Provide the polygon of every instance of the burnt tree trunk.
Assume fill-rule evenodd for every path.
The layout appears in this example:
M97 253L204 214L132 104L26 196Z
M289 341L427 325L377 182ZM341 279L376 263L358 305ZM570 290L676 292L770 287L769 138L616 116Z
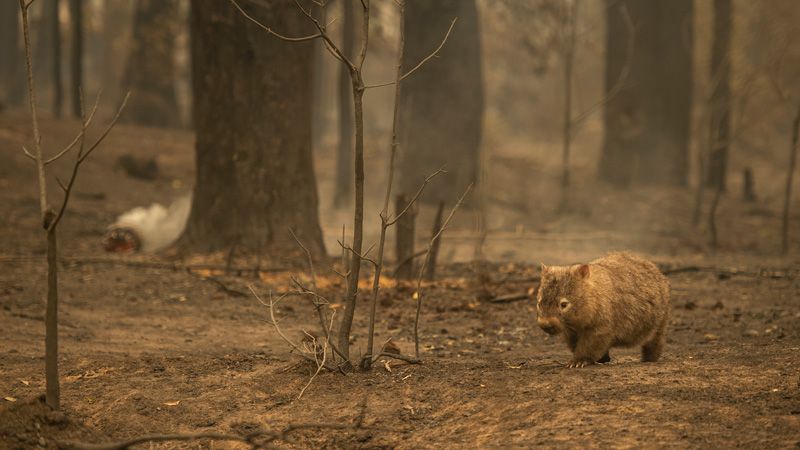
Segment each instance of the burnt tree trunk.
M602 180L621 186L652 183L685 186L688 179L688 160L689 128L692 87L692 54L693 40L692 27L693 7L692 0L607 0L607 45L605 79L607 94L615 85L626 65L630 64L626 85L607 102L604 113L605 138L599 168L599 175ZM627 49L630 31L623 15L627 9L635 28L633 56L627 61Z
M438 45L454 18L459 18L449 38L437 57L430 60L409 78L405 79L400 100L400 140L402 147L398 163L400 192L415 192L429 174L444 166L448 172L443 182L432 183L422 197L423 201L434 204L443 201L454 201L470 183L474 183L478 180L484 101L479 24L475 0L409 0L406 4L404 67L413 68Z
M196 176L191 214L178 247L191 251L227 250L234 242L242 252L263 252L272 259L294 253L299 249L287 229L292 228L297 236L316 257L325 255L318 215L318 201L311 149L311 133L312 43L287 43L273 37L242 17L229 2L216 0L196 0L192 6L191 16L193 89L193 113L196 129ZM282 32L288 35L310 34L306 19L292 2L277 1L241 4L250 15L265 24L280 24Z
M712 92L710 104L711 121L710 126L710 145L708 156L708 172L706 176L707 186L725 190L730 132L731 94L730 83L731 63L730 50L732 18L732 9L731 0L714 0L714 30L711 60L711 69Z
M24 90L22 83L24 76L22 70L23 57L20 50L19 29L19 3L11 1L2 1L0 5L0 84L3 88L1 100L16 105L22 103Z
M77 118L81 117L81 89L85 89L83 77L83 0L70 0L71 35L71 61L70 66L71 76L70 81L71 101L71 110L72 116Z
M338 85L338 95L339 143L336 156L336 173L334 183L334 194L333 205L338 208L348 206L353 200L353 166L352 161L354 125L352 85L351 77L348 68L343 64L339 64ZM354 2L359 0L343 0L342 52L351 60L355 53L356 11Z
M132 37L123 82L124 90L131 90L131 96L125 112L121 118L124 121L153 126L176 127L180 125L180 121L175 90L174 45L178 32L178 0L138 0L135 7Z

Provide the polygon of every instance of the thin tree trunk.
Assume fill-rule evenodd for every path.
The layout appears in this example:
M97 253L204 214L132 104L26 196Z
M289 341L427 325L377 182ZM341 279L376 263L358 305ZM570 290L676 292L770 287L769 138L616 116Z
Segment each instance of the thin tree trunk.
M338 332L338 340L339 348L345 358L349 360L349 341L355 309L357 304L358 286L362 256L364 201L364 149L363 102L364 84L361 72L368 48L369 24L369 0L361 0L362 9L361 26L361 47L353 67L350 68L353 92L355 133L354 171L355 177L354 235L353 240L350 269L347 279L347 288L345 296L343 315Z
M334 197L333 201L334 207L340 208L347 206L352 203L353 175L352 157L353 153L353 102L352 81L350 71L345 65L341 63L338 77L339 143L336 155L336 168L334 184ZM349 59L353 57L355 44L355 10L353 2L358 0L343 0L343 39L342 50Z
M345 297L345 306L338 336L338 345L345 357L349 359L349 340L355 309L357 303L358 285L360 275L363 234L363 219L364 211L363 207L364 197L363 124L363 82L354 79L353 86L355 133L355 158L354 162L355 174L355 198L354 221L354 233L349 276L347 280L348 287Z
M39 192L39 200L42 223L47 235L47 299L45 323L46 327L45 346L45 362L46 402L52 409L60 409L60 392L58 374L57 299L57 251L55 227L50 227L50 210L48 209L46 179L36 104L36 92L32 66L31 46L28 19L28 7L25 0L20 0L19 4L22 11L22 21L27 77L28 94L33 133L33 155L36 163Z
M71 73L71 94L72 98L71 111L73 117L81 117L81 91L83 87L83 0L70 0L70 12L72 24L71 28L72 34Z
M60 391L58 361L58 280L57 255L57 240L55 226L47 230L47 265L48 269L47 282L47 299L45 325L46 323L45 354L46 396L46 403L52 408L56 410L60 409Z

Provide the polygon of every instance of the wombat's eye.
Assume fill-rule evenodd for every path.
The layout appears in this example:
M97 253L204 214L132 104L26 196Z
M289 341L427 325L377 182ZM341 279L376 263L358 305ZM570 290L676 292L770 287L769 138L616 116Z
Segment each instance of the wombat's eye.
M567 309L570 305L570 301L565 298L563 298L559 300L559 307L562 311Z

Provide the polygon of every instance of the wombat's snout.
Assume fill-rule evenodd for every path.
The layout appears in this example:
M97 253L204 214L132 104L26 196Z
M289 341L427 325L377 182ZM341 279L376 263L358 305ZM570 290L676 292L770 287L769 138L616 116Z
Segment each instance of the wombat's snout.
M540 328L545 332L550 335L554 335L558 333L559 329L558 325L549 320L537 319L537 322Z

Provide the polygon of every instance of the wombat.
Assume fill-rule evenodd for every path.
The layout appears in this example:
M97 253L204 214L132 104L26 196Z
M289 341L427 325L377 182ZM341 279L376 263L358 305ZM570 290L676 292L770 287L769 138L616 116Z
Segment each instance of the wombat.
M610 362L609 348L642 345L642 361L649 362L658 360L662 352L664 341L664 334L669 314L669 284L667 279L652 262L628 253L613 253L585 264L549 267L542 264L540 284L537 295L538 325L547 333L553 335L562 333L574 357L567 367L582 367L596 363Z

